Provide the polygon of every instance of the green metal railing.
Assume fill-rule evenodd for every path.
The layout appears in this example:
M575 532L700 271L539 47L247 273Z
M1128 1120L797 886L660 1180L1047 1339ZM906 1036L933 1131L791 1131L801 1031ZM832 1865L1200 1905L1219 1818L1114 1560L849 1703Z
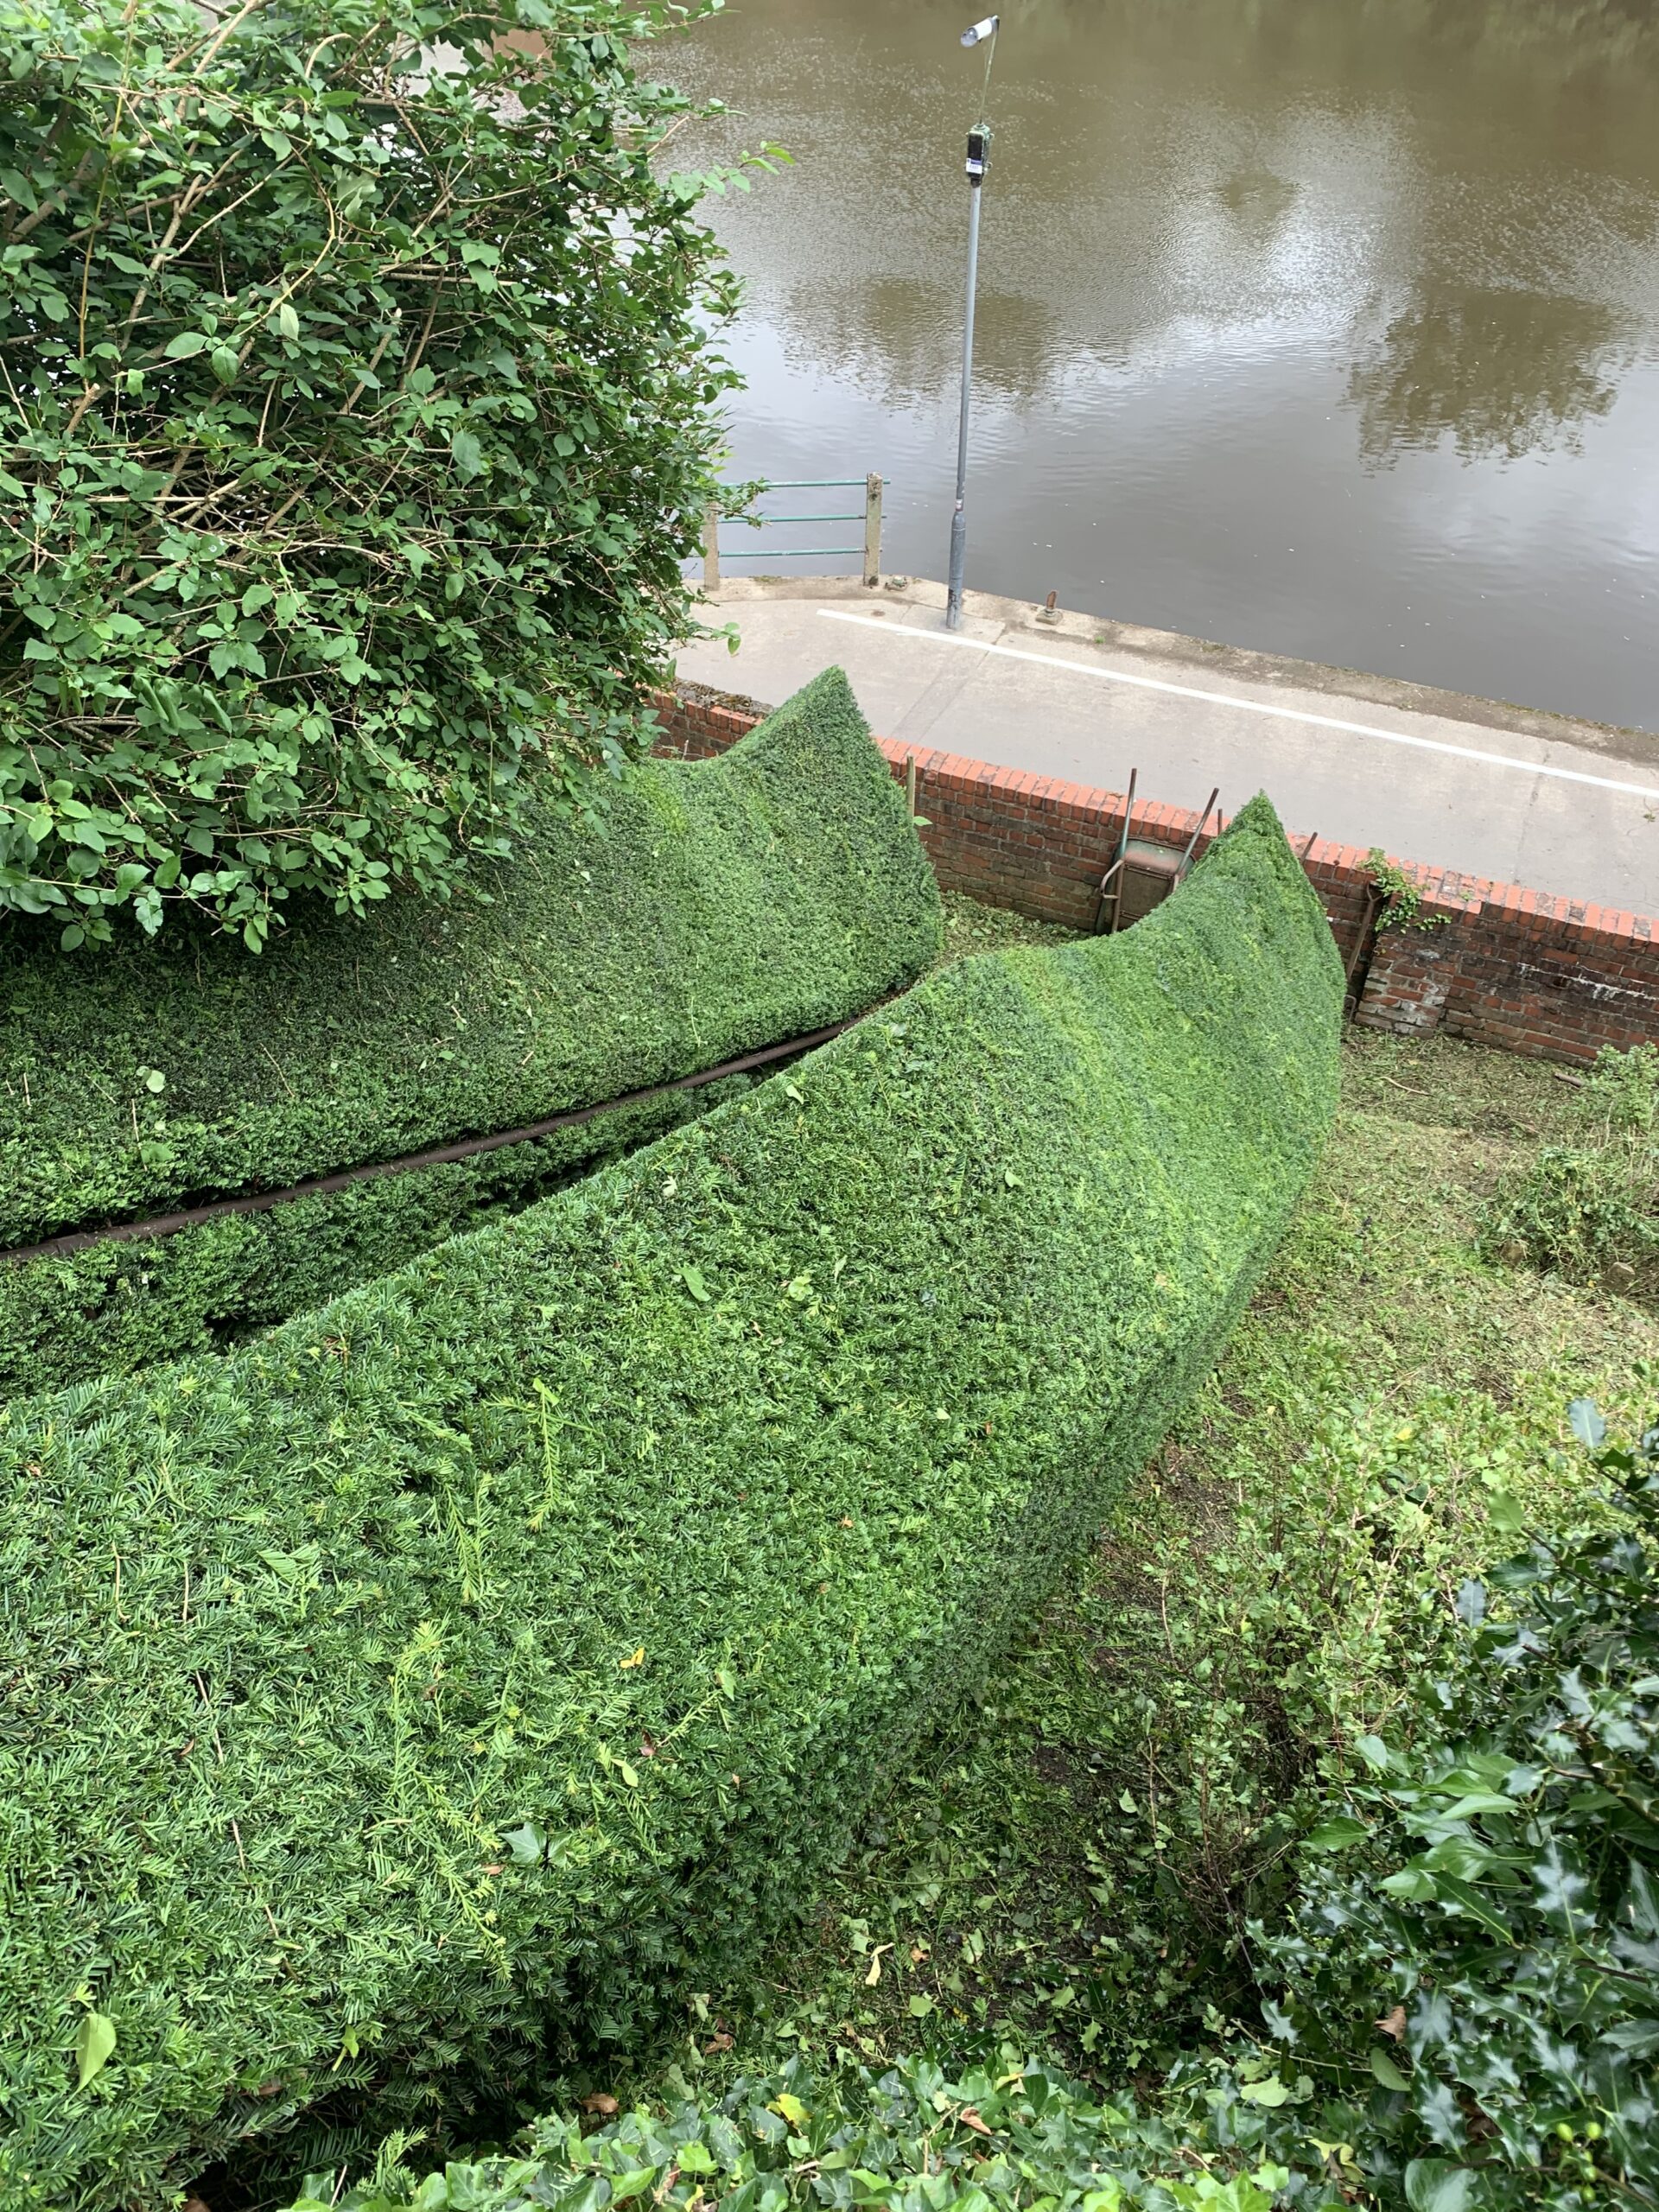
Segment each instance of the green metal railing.
M766 484L766 491L863 488L865 498L861 510L825 513L798 513L761 516L757 522L762 529L776 524L813 524L862 521L862 544L813 548L785 548L772 544L747 550L720 545L721 518L718 507L710 505L704 516L704 590L710 593L720 583L722 560L858 559L865 583L874 586L880 580L883 477L873 473L858 480L777 480ZM753 530L756 524L737 525Z

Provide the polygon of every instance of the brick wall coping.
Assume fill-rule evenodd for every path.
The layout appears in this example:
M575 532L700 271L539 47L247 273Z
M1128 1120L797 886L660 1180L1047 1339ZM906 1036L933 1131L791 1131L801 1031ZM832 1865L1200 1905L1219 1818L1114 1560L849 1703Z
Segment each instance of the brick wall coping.
M1323 903L1349 977L1354 1020L1363 1025L1420 1036L1439 1029L1515 1052L1584 1063L1606 1046L1659 1041L1659 938L1655 918L1384 855L1420 894L1413 927L1378 928L1382 900L1374 878L1374 850L1293 834L1291 842ZM1096 925L1100 882L1124 832L1124 795L889 739L876 740L896 779L916 773L924 841L942 884L1045 919L1085 930ZM664 750L690 758L721 750L754 727L768 710L756 702L689 684L657 698ZM1191 810L1136 798L1129 834L1167 846L1185 847L1200 822ZM1201 851L1225 823L1215 815L1196 847Z
M1486 908L1496 909L1523 931L1532 927L1541 935L1565 929L1643 945L1655 942L1659 919L1387 855L1418 888L1425 918L1471 916ZM913 760L918 775L931 786L944 782L964 796L1018 797L1078 823L1108 822L1121 829L1124 801L1122 794L878 736L876 741L895 772L903 773ZM1129 834L1160 842L1185 844L1198 824L1198 814L1190 810L1136 799ZM1371 861L1368 849L1287 832L1308 869L1365 875ZM755 702L717 706L697 699L698 687L686 686L685 696L698 708L698 721L729 742L747 733L770 709ZM1202 851L1230 817L1216 815L1217 828L1199 840Z

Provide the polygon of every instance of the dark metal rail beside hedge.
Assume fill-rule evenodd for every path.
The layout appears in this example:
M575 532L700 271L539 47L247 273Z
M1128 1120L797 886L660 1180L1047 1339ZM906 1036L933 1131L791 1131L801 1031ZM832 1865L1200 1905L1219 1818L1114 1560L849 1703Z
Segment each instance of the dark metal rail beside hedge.
M429 1148L382 1162L371 1163L276 1190L213 1201L149 1218L78 1230L0 1254L0 1265L71 1255L104 1243L162 1237L218 1218L264 1212L289 1203L336 1192L369 1179L456 1163L503 1148L542 1139L561 1129L798 1057L840 1034L853 1024L850 1019L728 1060L705 1070L583 1108L568 1110L527 1126Z

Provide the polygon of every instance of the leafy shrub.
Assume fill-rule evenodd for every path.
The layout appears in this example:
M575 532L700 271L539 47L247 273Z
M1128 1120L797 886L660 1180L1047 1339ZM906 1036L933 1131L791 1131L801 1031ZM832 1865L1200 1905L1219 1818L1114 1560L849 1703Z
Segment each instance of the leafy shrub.
M1326 2082L1335 2077L1351 2103L1319 2129L1345 2134L1374 2177L1402 2184L1414 2212L1651 2201L1659 2179L1659 1428L1633 1450L1605 1446L1600 1418L1582 1401L1573 1414L1606 1480L1613 1526L1576 1536L1534 1535L1526 1552L1459 1595L1466 1635L1425 1689L1419 1738L1402 1748L1366 1738L1357 1748L1370 1772L1311 1840L1334 1859L1308 1880L1294 1933L1268 1948L1289 1980L1286 2005L1268 2007L1269 2027Z
M326 2122L441 2123L479 2082L512 2109L535 2097L547 2044L627 2040L696 1972L733 1971L836 1854L880 1780L979 1675L1210 1363L1276 1241L1333 1109L1342 978L1323 917L1265 801L1247 808L1177 896L1126 936L958 962L780 1077L514 1219L464 1238L237 1353L12 1406L0 1425L7 1479L0 1571L15 1720L0 1744L0 1857L13 1887L0 1973L0 2196L9 2204L125 2204L329 2101ZM79 2087L74 2053L95 2034L105 2060Z
M229 941L131 940L107 955L72 957L13 936L0 950L0 1252L93 1224L154 1216L199 1198L272 1188L611 1099L845 1018L914 978L938 950L938 893L898 791L839 671L828 671L718 761L631 770L599 823L544 816L515 861L489 868L492 904L440 910L401 901L364 926L321 915L289 931L256 963ZM670 1126L708 1101L685 1096L564 1130L545 1141L136 1243L106 1243L66 1256L0 1263L0 1399L211 1345L216 1333L275 1320L399 1263L491 1205L523 1202L581 1161Z
M1643 1045L1624 1053L1604 1048L1578 1096L1577 1111L1585 1133L1577 1145L1542 1147L1529 1167L1508 1179L1497 1192L1482 1226L1480 1242L1487 1256L1533 1264L1581 1282L1607 1281L1614 1287L1649 1297L1659 1294L1659 1048Z
M399 884L447 893L470 853L500 854L509 831L537 835L531 791L555 799L640 746L638 688L691 619L679 566L712 485L713 400L732 381L707 337L732 297L710 236L692 214L699 181L653 175L652 143L684 102L636 74L630 44L683 11L669 0L507 0L474 13L416 0L270 0L207 14L187 0L3 0L0 29L10 68L0 113L0 491L15 506L0 539L0 910L55 916L67 944L107 940L122 909L153 933L169 907L196 907L258 946L294 895L318 892L353 914Z
M902 2060L878 2078L866 2070L817 2079L797 2060L770 2078L739 2082L724 2097L634 2112L584 2132L577 2121L543 2122L525 2156L457 2163L417 2184L388 2159L379 2175L340 2196L334 2172L310 2176L292 2209L298 2212L531 2212L531 2207L583 2208L639 2199L684 2212L699 2204L719 2212L822 2212L822 2208L880 2207L903 2212L1105 2212L1140 2206L1160 2212L1262 2212L1288 2192L1308 2212L1346 2202L1305 2140L1290 2149L1294 2165L1278 2163L1283 2126L1227 2076L1195 2075L1159 2108L1144 2112L1131 2095L1103 2097L1011 2049L1000 2067L951 2075L928 2060Z

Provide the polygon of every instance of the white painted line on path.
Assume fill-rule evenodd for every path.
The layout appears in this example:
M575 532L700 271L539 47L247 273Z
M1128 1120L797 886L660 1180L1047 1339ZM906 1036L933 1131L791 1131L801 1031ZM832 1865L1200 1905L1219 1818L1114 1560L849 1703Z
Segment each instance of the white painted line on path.
M917 627L835 608L818 608L821 616L928 642L954 645L1090 677L1102 681L1154 691L1473 761L1484 765L1653 799L1659 798L1659 788L1501 754L1234 695L1224 694L969 638L955 633Z

